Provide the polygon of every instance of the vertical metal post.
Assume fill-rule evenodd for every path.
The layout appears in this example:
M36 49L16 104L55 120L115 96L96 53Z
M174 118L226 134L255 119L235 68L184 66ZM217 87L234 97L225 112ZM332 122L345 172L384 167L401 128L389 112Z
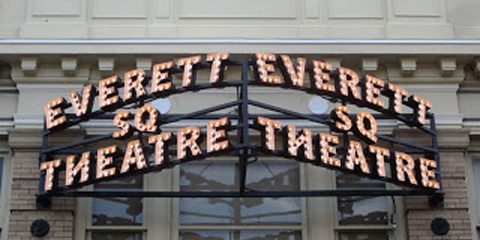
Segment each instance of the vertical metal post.
M45 208L49 208L51 205L51 196L50 196L46 194L44 186L45 182L45 172L41 172L40 174L39 183L39 193L36 198L36 207L40 209ZM47 153L43 153L43 150L48 148L48 137L45 120L43 121L42 142L41 149L39 159L39 168L40 170L40 165L47 160Z
M433 153L433 157L437 165L436 172L437 180L439 181L440 185L440 189L436 191L433 195L430 196L429 202L431 206L435 206L439 207L443 206L444 194L442 185L441 168L440 158L440 154L438 146L438 134L436 130L436 122L435 117L433 113L432 113L428 116L430 116L430 128L433 133L431 137L432 137L432 148L437 150L438 151Z
M246 182L247 166L249 155L249 148L248 129L249 125L248 114L248 80L249 64L247 60L242 62L242 68L241 75L242 79L241 96L241 102L239 110L239 124L241 124L241 134L239 137L242 148L240 149L239 156L239 179L240 195L245 194Z

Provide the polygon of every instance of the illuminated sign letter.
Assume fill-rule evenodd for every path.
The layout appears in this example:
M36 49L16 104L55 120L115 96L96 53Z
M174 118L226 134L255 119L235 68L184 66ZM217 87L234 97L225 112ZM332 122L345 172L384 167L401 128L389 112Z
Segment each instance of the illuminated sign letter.
M333 110L332 110L330 114L332 119L335 121L334 125L332 126L333 130L341 132L349 131L352 127L352 122L350 118L348 116L349 111L347 107L345 106L338 106Z
M373 77L369 75L365 75L365 92L364 97L365 101L379 107L384 108L384 103L379 97L381 93L381 89L385 86L385 82L383 80Z
M338 136L322 133L320 133L319 135L320 141L319 139L320 151L320 156L322 163L332 166L339 167L341 166L341 160L334 156L337 154L336 148L335 146L339 144L339 140Z
M345 165L347 169L353 170L355 169L355 165L360 165L360 168L362 172L367 174L370 173L369 167L364 155L361 143L357 141L350 140L349 143L348 150L346 158L347 161L346 161Z
M387 87L384 91L385 95L389 97L389 110L394 112L398 114L402 114L402 108L403 100L408 94L407 90L390 83L389 84L388 82Z
M99 80L97 89L91 84L85 84L80 91L71 91L66 98L59 97L49 101L44 105L45 128L43 134L49 144L42 145L40 169L41 177L40 195L62 195L64 190L82 187L87 184L113 180L122 177L166 169L178 164L228 153L234 148L253 160L261 156L281 156L299 161L398 184L433 190L441 188L439 165L439 159L431 160L431 151L408 141L402 141L378 134L379 126L376 118L397 120L412 130L423 130L426 123L434 125L431 102L419 96L408 94L407 90L381 79L365 74L359 80L359 74L348 67L335 67L324 61L289 55L258 52L246 59L242 54L236 61L230 53L217 52L205 55L192 55L154 64L151 69L138 69L127 71L122 76L123 80L116 75ZM319 116L300 114L248 98L249 86L277 87L280 95L283 89L292 89L322 97L336 106L328 114L313 114ZM192 112L164 116L154 105L156 99L178 94L225 87L235 88L237 101ZM70 127L76 129L91 119L112 119L114 128L111 134L98 137L83 136L83 140L69 143L50 144L50 135ZM183 126L176 132L164 132L171 125L189 119L206 120L206 126ZM303 124L304 120L330 129L312 134L312 128L303 128L293 122ZM226 71L233 66L236 70L230 73L240 75L242 80L224 82ZM252 105L254 113L245 108L241 111L223 111L232 104ZM429 131L429 144L437 153L436 134ZM95 153L91 150L78 151L77 145L100 146ZM208 77L208 83L196 84L197 75L201 73ZM261 147L247 143L260 137ZM406 152L399 152L394 149L399 144L407 148ZM217 118L211 118L219 109L226 114ZM232 138L229 134L234 128L238 135ZM272 119L255 114L259 112L268 114ZM64 174L65 181L57 179L58 173ZM64 155L66 159L54 160L56 155ZM311 100L312 113L318 104ZM190 100L185 99L188 104L199 99ZM182 78L181 86L175 82ZM122 146L110 142L123 142ZM81 196L91 196L88 191ZM64 135L68 138L70 133L66 131ZM269 111L281 114L270 115ZM71 150L76 154L65 154ZM64 149L60 153L54 149ZM289 99L280 97L284 102Z
M254 68L256 77L260 82L260 83L272 85L277 85L281 84L281 80L279 76L271 75L270 74L275 72L275 68L274 64L276 60L276 56L274 54L266 53L256 53L255 58L256 67Z
M87 114L91 113L92 107L94 102L94 98L96 93L96 89L93 85L89 84L84 86L83 91L81 96L75 91L70 92L69 95L74 111L77 117L81 117Z
M207 124L207 152L210 153L217 151L224 150L228 148L229 146L229 142L226 135L225 128L229 127L230 123L230 120L226 117L216 120L209 121ZM224 141L219 141L219 140L223 140Z
M112 165L113 161L113 157L117 152L118 147L115 145L111 145L111 146L103 148L97 149L96 179L99 179L107 177L112 176L114 175L116 171L115 167L106 168L108 165Z
M135 164L136 164L136 168L139 170L144 168L147 166L145 157L139 140L135 140L128 142L126 149L120 172L123 173L128 172L130 168L130 165Z
M303 151L304 149L303 156L306 158L310 160L314 160L313 149L312 138L312 134L310 129L305 128L301 130L299 135L297 138L297 134L295 126L291 125L287 125L286 129L287 139L287 151L289 155L293 156L297 156L299 148L303 146Z
M322 61L317 60L313 61L313 74L311 74L311 83L312 89L316 89L318 90L330 92L334 92L335 90L335 85L331 83L328 83L331 81L330 74L333 70L333 69L332 65L323 61Z
M169 71L170 71L173 65L173 61L168 61L170 62L166 62L158 64L153 65L152 69L151 90L152 94L159 95L169 90L173 89L173 85L171 80Z
M56 168L60 167L61 163L61 160L54 160L50 161L41 163L40 168L40 170L45 170L44 190L47 191L52 190L53 186L54 175L55 171Z
M414 159L409 155L405 153L401 152L395 152L395 160L396 166L395 168L397 181L398 180L402 182L405 182L405 174L406 174L411 184L415 185L419 185L415 177L414 169L415 165Z
M80 172L81 172L80 178L79 182L81 183L87 181L89 177L90 167L89 169L90 161L90 156L91 156L90 152L84 152L76 165L75 164L77 157L78 156L74 155L67 156L66 161L66 179L65 184L66 186L70 186L73 184L75 176Z
M377 172L378 176L382 177L386 177L385 162L385 157L389 157L390 155L389 149L384 148L372 145L370 145L369 148L370 153L374 155L376 160Z
M183 71L182 86L185 88L190 87L195 83L192 83L192 82L194 78L194 74L193 67L201 61L201 56L194 56L190 57L177 59L177 66L182 67L183 67Z
M66 116L64 114L63 108L65 107L66 103L65 99L62 97L60 97L47 102L44 108L46 125L47 129L50 129L61 126L67 122Z
M367 112L359 112L357 115L356 120L355 131L365 138L368 142L372 143L376 143L378 139L376 135L377 129L377 123L373 115Z
M120 81L118 77L116 76L112 76L112 77L104 79L99 81L99 104L101 108L107 110L111 108L115 108L116 106L117 105L121 103L121 100L118 95L118 91L117 87L119 87Z
M211 63L211 67L210 78L209 82L213 84L216 83L221 82L223 79L223 75L225 70L224 61L228 59L229 57L229 53L218 53L216 54L211 54L207 55L206 61L210 63Z
M177 135L177 157L180 161L181 160L185 159L187 156L187 148L191 150L190 151L192 157L200 155L202 152L198 144L197 145L197 141L200 137L200 129L197 127L186 127L178 130Z
M157 129L158 124L157 122L160 114L156 108L150 105L145 105L139 109L135 115L135 126L139 131L144 132L155 132Z
M134 99L136 98L140 98L146 95L146 92L143 85L145 82L145 71L140 69L136 69L136 70L129 71L124 74L124 101L136 100Z
M414 114L416 118L416 120L419 124L424 125L425 123L426 116L426 112L432 107L431 103L427 100L416 95L411 95L413 96L410 96L408 101L410 106L412 106L414 110Z
M155 144L154 156L155 160L155 165L159 166L163 164L165 160L165 153L167 145L166 144L171 138L173 133L169 132L162 132L161 134L150 136L148 139L148 143L151 144Z
M294 68L292 61L288 55L281 55L280 58L280 68L283 75L286 83L293 86L299 87L303 87L304 81L305 72L306 64L306 59L304 58L297 58L296 63Z
M121 111L123 112L118 112L115 116L113 121L115 125L116 126L120 128L122 130L120 130L113 132L112 137L115 138L127 138L131 136L133 132L133 130L128 122L128 121L131 117L131 113L126 111Z
M273 151L275 150L275 129L279 130L281 127L280 122L278 121L262 117L257 117L254 124L258 130L259 129L262 133L262 146L268 150Z
M359 79L358 75L352 70L348 68L340 67L338 70L338 77L339 81L337 81L339 85L339 93L343 95L348 97L349 93L355 98L360 100L361 99L361 95L359 89L358 90Z
M438 189L440 188L440 184L436 181L435 171L437 167L437 165L436 161L424 158L419 158L420 164L420 169L421 173L422 181L421 180L423 186L426 187Z

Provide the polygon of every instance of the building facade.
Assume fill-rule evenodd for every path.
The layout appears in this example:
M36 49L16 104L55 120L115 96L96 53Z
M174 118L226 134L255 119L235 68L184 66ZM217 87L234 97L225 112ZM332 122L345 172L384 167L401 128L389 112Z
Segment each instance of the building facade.
M473 0L277 0L247 1L98 0L94 1L80 0L0 0L0 145L0 219L1 239L36 239L31 232L33 220L44 219L49 223L49 232L41 239L163 239L167 240L220 239L234 240L261 239L336 239L340 240L421 239L480 239L480 57L480 3ZM125 72L134 69L150 70L154 64L189 56L229 52L233 58L246 60L259 51L325 60L335 68L342 66L380 78L426 98L432 103L431 113L435 113L444 197L442 205L429 204L429 196L381 197L201 198L83 198L53 197L50 207L39 207L36 196L39 191L40 177L39 160L43 137L44 105L49 100L81 89L86 84L98 85L99 81L113 75L123 76ZM236 158L226 156L193 162L167 170L85 186L83 190L128 191L185 191L215 189L226 190L238 189ZM277 190L356 189L401 189L397 185L360 177L277 157L260 156L258 160L248 166L247 186ZM307 114L328 113L336 106L310 94L287 89L251 87L250 98ZM156 103L162 113L175 114L189 113L236 97L236 89L213 89L172 96ZM114 127L109 121L92 120L54 136L49 143L59 144L110 133ZM425 143L424 135L413 133L398 121L384 121L378 127L382 134L415 142ZM432 220L442 218L448 222L448 230L443 236L433 233ZM190 124L204 126L204 120L168 125L168 129L177 129ZM322 128L303 122L289 119L281 124L293 122L299 127ZM239 69L231 68L224 79L238 78ZM202 72L197 75L198 82L208 81L208 73ZM269 113L253 108L254 113Z

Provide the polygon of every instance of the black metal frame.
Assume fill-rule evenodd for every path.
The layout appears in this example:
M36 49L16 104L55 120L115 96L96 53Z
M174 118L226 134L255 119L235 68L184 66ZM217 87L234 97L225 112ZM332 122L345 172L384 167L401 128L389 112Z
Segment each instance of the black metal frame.
M43 185L45 178L45 173L41 172L37 202L38 207L48 207L52 196L73 197L155 197L161 198L170 197L286 197L316 197L339 196L393 196L426 195L430 196L431 204L438 206L443 203L443 191L420 188L397 190L332 190L262 191L247 189L245 185L248 165L250 159L255 157L259 153L277 156L284 156L279 152L262 152L259 147L250 143L248 131L252 126L251 122L257 115L248 113L250 105L272 111L279 114L263 114L262 116L278 119L302 119L329 126L330 122L330 116L326 114L318 115L304 114L249 99L248 92L249 85L256 84L248 79L249 69L254 64L249 61L231 61L227 64L241 66L241 80L199 85L193 87L174 89L169 95L212 88L236 87L237 91L237 100L186 114L161 116L162 123L166 124L187 119L215 119L221 116L213 113L220 110L235 107L238 111L234 114L221 114L237 121L237 125L233 126L237 133L238 143L229 153L238 157L239 171L239 191L232 192L216 191L155 191L140 192L104 191L73 191L73 188L58 188L45 193ZM378 135L379 139L403 146L402 151L413 154L423 154L432 157L437 163L437 175L440 179L440 164L435 119L434 115L429 113L426 117L429 121L429 127L419 126L412 126L410 114L390 115L388 111L377 110L381 113L373 115L379 119L396 119L418 129L431 136L431 148L383 135ZM49 136L54 133L46 129L44 124L42 148L40 154L39 163L47 161L52 154L79 154L86 149L76 150L72 148L104 140L111 138L111 134L92 137L55 147L49 147ZM91 119L112 119L114 115L98 109L87 118L81 119L69 114L70 123L64 129ZM171 168L186 161L171 160L165 167L117 175L109 179L134 175ZM137 102L125 102L122 107L136 107L162 96L149 95ZM99 181L92 180L76 187L95 183ZM355 102L355 99L348 99L356 105L362 106L362 102ZM330 101L334 102L339 100L329 97L325 97ZM381 180L402 184L387 178ZM302 91L309 92L308 88L296 88ZM181 72L178 68L175 72ZM345 99L341 99L344 104Z

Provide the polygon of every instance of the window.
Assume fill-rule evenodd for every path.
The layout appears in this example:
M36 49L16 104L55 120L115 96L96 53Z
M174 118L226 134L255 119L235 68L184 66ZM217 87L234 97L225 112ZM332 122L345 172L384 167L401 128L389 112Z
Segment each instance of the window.
M2 186L4 181L3 178L3 171L4 159L0 157L0 203L3 203L5 198L5 195L2 190L4 190L3 186ZM3 216L4 216L4 207L2 204L0 211L0 215L2 218L0 221L1 225L0 226L0 237L1 239L1 234L4 227L5 219Z
M91 233L91 239L94 240L107 239L138 240L143 239L142 235L143 229L143 202L142 198L95 198L92 200ZM125 191L143 191L143 176L136 176L138 177L123 178L97 184L94 187L95 190L108 191L120 190ZM116 227L116 231L104 232L109 226Z
M8 231L5 230L8 224L8 220L7 222L9 212L8 209L8 204L9 194L10 188L7 186L10 186L10 171L6 170L10 168L9 162L6 157L0 155L0 239L7 239L7 235Z
M301 235L299 231L279 230L258 230L254 231L248 230L238 231L211 231L192 230L188 231L182 231L180 234L180 240L237 240L235 239L244 240L302 240Z
M389 233L392 228L390 221L391 206L389 197L352 196L354 197L337 197L338 238L341 240L389 240ZM386 186L384 182L369 179L350 174L338 173L336 179L337 189L385 189Z
M0 180L2 180L1 182L3 182L3 178L4 159L0 157ZM3 188L1 183L0 184L0 196L3 195L2 192Z
M302 208L302 202L300 198L184 198L179 200L179 240L200 240L204 239L221 240L252 240L256 239L295 240L301 240ZM239 187L238 180L238 169L235 161L210 160L210 161L193 162L181 165L180 176L180 191L209 191L213 190L228 191L238 191ZM300 190L299 164L293 161L269 160L262 160L248 165L246 185L248 189L286 191Z
M470 201L471 203L470 208L475 210L471 211L472 218L472 222L476 232L477 238L480 237L480 156L475 156L472 158L472 162L473 176L470 177L470 186L475 189L473 190L475 196L472 196L472 199L474 199L474 201Z
M77 203L75 227L75 240L94 240L98 239L113 240L172 240L171 234L172 214L171 208L173 199L169 198L118 198L78 198ZM171 191L172 170L167 170L133 177L121 178L105 182L101 182L93 186L88 186L79 190L86 191L92 190L103 191Z
M143 204L141 198L98 198L93 200L92 207L92 225L97 226L141 226L143 221ZM137 191L143 189L143 179L140 177L125 178L102 183L96 185L95 188L104 191L118 190L127 191Z

